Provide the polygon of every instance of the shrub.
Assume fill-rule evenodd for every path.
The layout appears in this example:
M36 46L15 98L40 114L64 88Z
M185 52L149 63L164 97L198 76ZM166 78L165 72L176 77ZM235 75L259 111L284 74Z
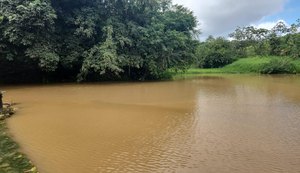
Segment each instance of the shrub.
M223 67L235 61L235 58L233 49L229 41L221 37L217 38L210 38L205 42L200 45L197 49L196 54L198 62L198 66L204 68L218 68Z
M293 62L292 59L288 58L272 58L269 63L265 64L262 68L260 72L260 73L265 74L295 74L297 71L296 67Z

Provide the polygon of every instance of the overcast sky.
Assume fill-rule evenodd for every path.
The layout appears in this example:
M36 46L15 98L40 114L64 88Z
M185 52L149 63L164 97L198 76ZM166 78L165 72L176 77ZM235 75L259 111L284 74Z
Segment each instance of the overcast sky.
M300 18L300 0L173 0L174 3L183 5L193 10L198 19L200 23L200 28L203 33L201 37L203 39L209 35L218 36L225 36L225 37L237 27L240 26L253 25L261 27L265 27L269 28L273 26L277 21L282 20L289 24L295 22L297 18Z

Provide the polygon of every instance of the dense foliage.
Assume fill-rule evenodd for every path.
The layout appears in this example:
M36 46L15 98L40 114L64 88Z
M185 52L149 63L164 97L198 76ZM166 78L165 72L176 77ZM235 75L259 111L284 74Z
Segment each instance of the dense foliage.
M235 57L232 52L233 52L233 47L230 41L227 40L221 37L217 38L213 38L211 35L206 41L202 43L198 46L197 51L198 64L200 67L207 68L218 68L231 63L234 61Z
M38 80L42 78L49 81L51 78L60 79L84 80L129 79L139 80L160 78L164 71L170 68L185 68L194 61L195 49L198 43L196 39L197 32L196 28L197 22L191 11L179 5L172 5L171 0L115 0L111 1L103 0L0 0L0 79L13 78L17 80L26 79Z
M271 61L264 65L260 72L260 73L265 74L290 74L297 73L296 66L294 65L292 60L288 58L272 58Z

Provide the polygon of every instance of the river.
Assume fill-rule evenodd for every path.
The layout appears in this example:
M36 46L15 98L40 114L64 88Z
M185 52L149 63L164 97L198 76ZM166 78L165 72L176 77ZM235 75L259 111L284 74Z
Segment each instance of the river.
M7 101L11 100L18 103L19 109L14 117L8 120L9 131L15 140L20 144L22 152L28 155L41 173L107 173L111 172L124 173L133 173L137 172L146 173L166 172L185 173L299 173L300 169L300 76L261 76L239 75L226 75L202 77L186 80L162 82L128 83L76 84L42 85L3 87L7 92L5 96Z

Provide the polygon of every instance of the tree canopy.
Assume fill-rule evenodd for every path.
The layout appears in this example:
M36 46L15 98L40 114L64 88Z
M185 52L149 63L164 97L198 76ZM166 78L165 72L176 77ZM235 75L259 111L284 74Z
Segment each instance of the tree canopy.
M197 33L197 20L191 11L179 5L173 5L171 0L55 0L0 0L0 75L14 75L23 78L25 74L38 74L48 79L54 76L64 79L80 80L125 79L139 80L160 78L165 71L170 68L176 68L181 69L192 63L194 59L195 49L198 44L196 37Z
M289 26L285 24L285 23L281 21L276 24L272 29L266 29L256 28L252 26L249 26L241 28L237 28L234 32L229 35L233 39L233 43L235 43L236 50L239 50L239 56L258 55L265 55L286 56L290 56L294 58L300 58L300 35L299 31L300 25L300 18L296 23Z

